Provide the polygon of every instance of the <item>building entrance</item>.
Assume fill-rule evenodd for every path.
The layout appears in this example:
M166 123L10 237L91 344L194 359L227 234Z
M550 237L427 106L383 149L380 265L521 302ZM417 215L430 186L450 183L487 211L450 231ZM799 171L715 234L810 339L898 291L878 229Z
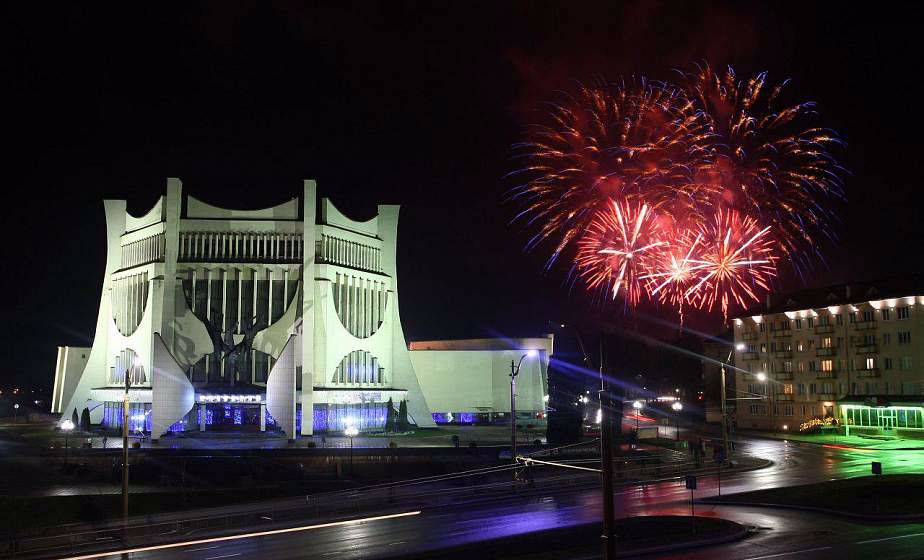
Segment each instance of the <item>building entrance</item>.
M212 403L204 405L206 431L227 432L259 432L261 407L259 404L244 404Z

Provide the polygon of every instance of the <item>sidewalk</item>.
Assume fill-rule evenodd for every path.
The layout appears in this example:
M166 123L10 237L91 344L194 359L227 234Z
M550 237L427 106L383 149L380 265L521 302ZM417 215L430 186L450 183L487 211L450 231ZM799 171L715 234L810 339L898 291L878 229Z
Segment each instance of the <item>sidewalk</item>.
M752 437L789 441L840 448L852 448L871 451L880 450L901 450L905 451L916 450L924 450L924 440L912 439L902 439L898 438L885 440L859 436L829 435L811 435L792 433L749 431L741 430L740 434Z

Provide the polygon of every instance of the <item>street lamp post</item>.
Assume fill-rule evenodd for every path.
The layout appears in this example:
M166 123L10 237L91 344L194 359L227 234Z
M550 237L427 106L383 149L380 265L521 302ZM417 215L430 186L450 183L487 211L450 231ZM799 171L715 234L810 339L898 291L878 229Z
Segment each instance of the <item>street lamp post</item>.
M68 456L69 442L68 438L69 434L75 427L74 423L70 419L63 421L60 427L62 431L64 431L65 436L64 453L64 467L66 468L68 464Z
M680 419L680 413L683 409L683 405L679 401L675 401L670 407L675 411L676 415L676 441L679 441Z
M522 355L518 362L511 360L510 387L511 421L511 462L516 465L517 457L516 417L515 391L516 387L516 377L519 373L523 360L528 356L535 354L533 349ZM517 477L516 468L514 471L514 481Z
M644 405L640 400L635 400L632 405L635 411L636 421L636 437L638 436L639 426L639 414Z
M350 472L351 478L354 474L353 457L353 438L358 434L358 430L353 424L348 425L344 431L345 435L349 437L350 441Z
M14 407L14 424L19 422L18 421L18 410L20 407L19 403L15 403L13 409Z
M726 358L720 365L720 400L722 428L722 437L723 447L726 456L730 461L731 457L731 449L729 445L727 411L726 367L730 360L735 350L742 351L745 347L743 343L738 343L728 354Z

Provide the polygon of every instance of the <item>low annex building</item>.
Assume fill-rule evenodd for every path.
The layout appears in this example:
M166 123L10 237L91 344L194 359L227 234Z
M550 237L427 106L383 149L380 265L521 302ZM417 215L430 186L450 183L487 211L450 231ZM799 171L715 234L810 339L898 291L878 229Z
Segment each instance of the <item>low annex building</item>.
M825 422L846 426L849 431L867 431L924 433L924 295L924 283L917 277L802 291L783 297L763 310L756 310L734 320L736 424L741 428L796 430L804 423Z
M93 348L60 347L51 407L65 418L89 416L90 423L120 429L125 398L129 399L131 430L145 430L156 439L169 432L279 430L291 439L355 425L360 431L383 428L388 404L406 403L410 422L420 427L435 427L433 411L464 413L481 409L451 410L457 402L440 402L442 391L434 389L435 408L421 387L419 366L428 382L457 385L459 380L482 376L467 363L433 365L424 357L413 361L401 326L396 268L398 205L379 205L376 217L362 222L348 219L327 199L317 200L315 181L304 181L303 196L261 211L218 208L183 193L180 179L167 180L167 191L147 214L137 218L127 213L125 200L105 200L107 254ZM544 385L524 395L523 410L542 410L547 385L544 365L538 378ZM509 410L509 400L491 404Z

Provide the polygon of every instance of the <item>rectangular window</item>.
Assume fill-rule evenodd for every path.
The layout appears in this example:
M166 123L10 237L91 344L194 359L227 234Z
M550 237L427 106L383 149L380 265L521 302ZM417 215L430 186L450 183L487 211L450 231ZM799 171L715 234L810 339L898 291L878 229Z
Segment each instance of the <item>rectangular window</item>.
M795 322L795 327L797 330L801 330L802 328L802 319L796 319Z
M796 347L799 352L803 351L803 343L801 340L797 340L796 343Z
M911 332L909 331L898 332L898 344L911 344Z
M881 310L881 316L883 321L889 321L891 317L891 310L886 308L882 309Z
M807 324L808 328L812 328L814 325L814 319L815 318L811 317L807 319Z
M862 312L863 321L866 322L870 322L874 320L873 311L871 310L866 310Z
M910 318L910 306L897 307L897 319L902 320Z
M809 394L811 395L815 395L817 391L817 384L813 383L809 384Z
M787 373L791 373L793 370L793 366L792 368L793 362L791 361L783 361L783 371Z
M825 394L832 394L833 392L833 384L829 382L827 382L822 384L822 393Z
M763 333L765 330L765 326L763 322L762 322L758 324L759 332Z
M856 323L857 316L856 312L851 312L849 315L849 321L851 324Z
M823 372L832 372L834 369L833 364L833 360L829 359L826 359L821 361L821 367Z
M766 353L767 351L767 345L763 343L760 346L760 352L762 353Z
M793 385L791 384L783 384L783 394L792 395L793 393Z
M871 357L867 357L865 361L865 368L869 370L875 369L875 358Z
M822 326L829 326L830 324L830 316L828 315L824 315L819 317L819 325Z
M885 345L889 345L891 342L891 333L883 333L882 336L882 344Z
M891 370L892 368L892 359L888 357L885 357L883 363L885 371L886 370Z
M869 334L865 335L863 340L865 345L873 345L876 343L875 336L876 335Z
M815 341L814 339L810 339L807 341L808 345L808 349L810 350L814 349L815 345Z
M811 372L815 372L816 370L816 363L814 360L810 360L812 361L809 361L809 371Z
M836 324L837 326L841 326L843 323L843 316L841 315L837 315L836 318Z
M796 388L797 390L797 394L800 395L805 395L806 393L806 387L804 383L799 383Z
M790 404L786 404L783 408L783 415L786 416L794 416L793 412L794 407Z
M785 319L781 321L781 330L790 330L791 328L791 324L789 320Z
M805 362L801 362L801 361L797 363L797 371L800 373L804 373L805 371Z
M833 346L833 341L832 337L823 337L822 339L822 343L821 347L824 348L832 348Z
M910 356L903 356L900 360L900 370L905 371L911 370L912 366L912 360Z

